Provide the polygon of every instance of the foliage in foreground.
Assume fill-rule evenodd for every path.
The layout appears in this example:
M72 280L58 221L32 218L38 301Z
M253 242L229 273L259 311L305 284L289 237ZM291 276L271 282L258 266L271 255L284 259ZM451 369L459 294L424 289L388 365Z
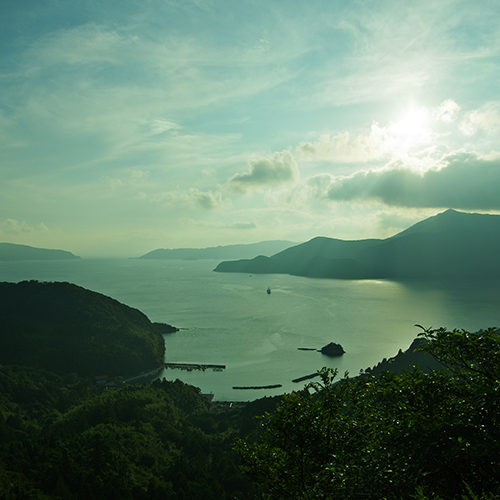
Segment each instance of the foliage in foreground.
M250 415L244 417L237 412L213 413L209 411L210 403L199 393L199 389L180 382L155 381L152 385L135 385L93 394L67 386L60 386L57 376L23 368L0 366L2 396L0 400L0 499L121 499L168 499L203 500L232 498L255 499L256 489L242 474L232 445L243 423L254 422ZM39 381L30 381L29 375L40 375Z
M349 498L440 500L493 500L500 497L500 338L495 330L476 333L440 330L424 331L425 348L448 368L426 375L417 369L398 375L387 372L337 380L335 372L323 371L321 382L309 385L307 391L286 395L277 410L264 417L259 439L251 416L275 409L275 400L250 402L242 411L214 412L199 390L181 382L158 381L151 385L125 387L96 394L87 385L33 368L0 365L0 499L118 498L243 499L261 498L261 493L240 474L238 457L231 448L237 437L252 435L251 440L239 441L238 450L248 472L262 487L264 498L345 499Z
M442 329L426 330L421 334L427 341L422 347L448 368L426 374L416 368L399 376L392 373L366 374L354 379L345 377L336 382L336 371L322 370L320 383L311 383L305 391L286 395L276 412L266 415L262 422L263 436L258 445L239 440L237 448L249 476L262 485L270 499L342 499L357 498L378 499L425 498L458 499L500 498L500 335L495 329L473 333L463 330L449 331Z

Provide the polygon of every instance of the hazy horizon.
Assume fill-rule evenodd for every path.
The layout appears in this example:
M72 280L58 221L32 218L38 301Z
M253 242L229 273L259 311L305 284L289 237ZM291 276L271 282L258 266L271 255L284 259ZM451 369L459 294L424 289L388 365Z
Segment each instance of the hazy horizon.
M64 249L82 257L101 256L136 257L159 248L201 248L275 240L306 241L317 236L351 239L387 238L426 218L450 208L469 212L500 213L500 65L500 6L497 2L425 1L413 5L387 0L372 2L245 0L236 3L216 0L162 0L85 3L40 0L2 6L0 58L0 241L37 247Z

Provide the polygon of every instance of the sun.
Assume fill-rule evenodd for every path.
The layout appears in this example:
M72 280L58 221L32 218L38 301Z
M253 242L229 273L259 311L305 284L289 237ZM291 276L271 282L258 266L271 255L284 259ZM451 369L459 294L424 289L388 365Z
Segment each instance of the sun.
M389 128L390 132L396 136L407 139L413 142L417 142L428 137L428 114L425 109L420 108L412 108L402 119L390 125Z

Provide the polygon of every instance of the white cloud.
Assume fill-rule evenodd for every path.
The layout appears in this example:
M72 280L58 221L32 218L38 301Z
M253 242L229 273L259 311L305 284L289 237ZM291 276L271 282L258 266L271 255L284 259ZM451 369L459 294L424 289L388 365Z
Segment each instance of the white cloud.
M460 130L464 135L471 136L475 135L479 131L484 131L489 134L497 133L500 129L500 103L498 102L484 104L482 107L476 110L472 110L466 113L464 119L460 122L459 127Z
M170 207L183 207L193 209L202 207L201 208L208 210L223 210L230 209L232 204L230 199L224 199L220 191L201 191L196 188L190 188L186 190L179 190L163 193L160 198L161 203L165 206Z
M370 133L365 135L361 134L353 137L349 132L345 132L333 135L329 134L322 135L317 141L311 142L302 142L296 149L297 161L322 161L343 162L347 163L356 162L366 162L386 156L390 150L391 146L391 139L387 130L375 123L372 123Z
M20 222L16 220L12 219L7 219L0 223L0 234L13 235L18 235L26 233L32 233L36 231L47 231L48 229L45 224L41 223L36 226L29 225L24 221Z
M227 229L248 230L252 230L257 228L257 224L254 222L219 222L199 220L195 220L191 218L187 217L182 217L178 219L179 224L187 226L192 226L208 228Z
M133 168L129 169L129 174L131 181L139 181L147 179L149 176L149 171L140 169L138 168Z
M114 178L107 176L106 175L105 179L109 186L112 191L114 191L124 186L125 186L125 184L122 180L118 178Z
M26 69L29 76L38 71L45 71L48 66L64 63L71 65L86 65L103 63L116 64L123 62L123 57L126 53L128 60L140 58L141 50L139 36L122 34L103 25L89 23L68 29L49 32L29 47L25 54L26 59L34 63Z
M174 130L178 130L182 128L182 126L172 121L167 120L163 119L154 119L149 125L150 130L152 135L157 135Z
M0 129L2 213L13 219L34 221L28 210L42 215L47 224L69 234L77 220L97 233L106 234L111 226L136 227L168 227L168 238L199 240L201 233L214 243L226 231L237 239L298 229L303 234L330 227L344 209L342 228L361 221L371 209L405 212L407 206L494 205L494 186L498 186L496 159L478 156L499 148L500 106L494 102L498 94L498 66L494 62L500 52L499 5L489 1L478 14L477 6L449 0L420 2L394 9L394 0L363 4L363 10L348 2L296 4L263 1L235 2L229 10L224 2L209 0L154 0L144 3L103 1L89 7L41 0L28 17L20 2L12 4L2 50ZM207 230L177 231L180 216L202 217L206 218ZM2 224L2 231L25 233L35 227L16 221ZM439 96L461 96L464 109L450 97L434 109L429 106ZM459 147L479 154L440 160ZM419 113L405 116L397 113L413 106ZM229 189L253 195L236 197ZM355 219L353 206L363 207ZM273 152L249 157L255 151Z
M448 99L443 101L437 109L435 113L437 119L447 123L452 122L456 119L458 113L461 108L453 99Z
M226 227L233 229L245 230L249 230L257 228L257 226L255 222L234 222L236 223L231 223L226 225Z
M231 188L243 192L262 189L279 186L285 184L295 183L299 177L299 171L298 166L291 152L285 150L281 152L276 152L266 156L252 159L248 162L250 167L250 171L240 174L236 174L229 179L228 183Z
M0 117L0 141L5 134L9 145L23 142L40 157L40 149L49 144L72 143L73 158L82 158L83 154L90 160L129 159L130 153L164 151L171 157L171 148L162 142L186 126L179 123L179 116L192 122L200 108L206 113L232 102L249 98L289 80L295 75L286 64L301 55L304 48L298 44L292 49L283 44L263 53L253 48L261 36L238 40L238 44L219 44L219 32L208 29L209 34L190 31L188 25L178 30L146 30L149 12L141 21L131 17L131 25L118 22L108 25L105 20L53 30L50 25L29 43L21 41L14 61L2 75L2 101L11 105L8 119ZM190 130L186 136L203 135L207 133ZM120 12L120 19L125 22L128 15ZM231 115L233 121L242 118Z
M464 115L460 113L462 107L452 99L447 99L437 106L426 108L422 106L413 105L405 112L401 112L396 121L390 121L384 125L374 122L366 133L353 134L347 131L325 134L315 140L302 142L296 147L294 154L299 164L305 163L324 162L337 169L341 168L345 172L352 171L355 164L376 164L380 167L387 162L393 166L395 162L402 162L414 169L426 170L451 151L463 146L463 135L456 133L460 130L463 134L472 135L481 129L489 134L480 144L477 140L474 145L467 144L468 150L479 146L485 153L494 149L494 134L500 132L500 103L490 103L477 110L471 110Z

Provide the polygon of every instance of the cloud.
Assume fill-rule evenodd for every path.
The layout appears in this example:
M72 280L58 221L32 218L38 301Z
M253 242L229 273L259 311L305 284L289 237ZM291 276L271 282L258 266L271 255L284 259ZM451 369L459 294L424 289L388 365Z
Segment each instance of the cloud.
M0 223L0 234L19 235L19 234L32 233L36 231L45 231L49 229L42 223L36 226L32 226L28 224L24 221L20 222L16 220L11 219L7 219Z
M128 187L142 187L149 176L149 171L136 168L130 168L123 172L123 178L114 177L107 175L101 177L113 192L123 188Z
M113 178L109 176L105 176L104 178L108 184L111 190L114 191L124 186L125 184L121 179L117 178Z
M424 172L417 171L406 168L401 163L398 167L363 171L347 177L318 176L309 180L309 184L316 196L336 201L376 200L390 206L415 207L453 208L471 210L500 210L500 197L497 192L500 181L500 157L482 158L473 153L462 152L444 158L440 164Z
M199 205L204 208L208 210L213 210L223 208L227 205L223 200L220 192L216 192L214 193L210 191L206 192L198 191L200 190L192 188L188 191L188 195Z
M111 24L106 22L114 16L97 15L95 20L74 26L50 22L31 38L22 36L12 45L17 47L15 56L1 58L8 66L2 74L2 101L8 112L0 110L0 142L3 138L8 146L28 144L22 153L44 158L39 149L51 156L57 142L67 146L70 151L68 162L59 155L57 163L66 165L71 161L102 161L125 158L130 165L131 153L143 155L146 150L152 161L161 154L173 156L169 141L185 129L188 137L205 134L194 133L189 124L198 122L188 110L196 113L199 108L205 113L236 101L244 101L294 78L295 72L287 66L301 56L303 49L299 42L293 51L284 40L280 46L264 53L253 48L257 40L252 33L245 35L236 27L238 43L220 44L220 30L207 23L205 29L188 17L178 30L179 20L169 14L163 18L164 12L141 12L140 20L120 8L120 14ZM222 119L242 119L231 111ZM191 120L180 125L179 116ZM13 27L12 33L25 31ZM150 14L154 22L148 24Z
M207 221L199 220L195 220L191 218L187 217L182 217L178 219L179 224L187 226L206 227L210 228L225 229L250 230L258 228L256 222L235 222L231 223Z
M182 128L182 126L174 122L168 120L162 119L155 119L149 124L150 130L152 135L159 135L172 130L178 130Z
M25 57L35 63L27 70L30 76L35 72L46 70L46 66L63 64L76 65L82 65L97 64L107 63L114 64L120 64L124 53L131 59L140 60L141 42L139 37L134 35L124 35L113 29L109 29L105 26L93 23L89 23L63 30L52 31L41 37L26 50Z
M480 130L484 131L487 133L497 133L500 129L500 103L495 102L493 103L489 103L476 110L469 111L459 125L459 129L464 135L471 136L475 135Z
M299 43L293 51L284 41L280 50L262 52L261 48L254 48L254 38L235 44L221 45L218 39L219 32L215 29L208 29L204 37L199 31L192 33L188 22L183 29L170 30L162 24L162 29L144 32L141 26L135 26L91 22L74 27L49 31L24 50L20 59L22 69L19 74L12 71L11 77L22 76L28 85L35 82L49 93L60 89L54 86L56 72L58 85L71 86L73 97L77 95L95 101L95 91L102 91L104 101L114 98L114 91L129 89L131 95L135 90L139 98L145 89L151 97L143 96L141 100L163 109L176 110L192 109L200 106L254 95L263 90L270 89L294 78L295 72L287 68L287 62L291 63L303 54L304 49ZM165 125L171 130L179 127L177 123L168 119L158 125L160 129ZM135 101L131 100L127 104L132 107ZM155 94L162 95L159 100Z
M227 224L226 227L233 229L246 230L258 228L255 222L237 222L235 223Z
M128 169L130 175L130 179L133 181L138 181L143 180L149 177L149 171L140 169L138 168Z
M451 122L455 120L458 112L461 108L456 102L451 99L447 99L441 103L441 104L437 109L435 113L437 119L447 123Z
M232 205L231 200L227 199L223 199L221 191L201 191L196 188L191 188L187 190L180 190L164 193L161 198L161 200L165 206L175 206L177 207L182 206L193 209L202 207L207 210L216 210L229 209Z
M356 135L346 132L331 134L324 134L315 141L300 143L294 152L298 162L324 161L345 164L364 163L373 162L398 157L415 157L426 156L433 151L437 150L439 134L433 127L441 121L441 128L445 127L448 131L449 124L456 120L460 107L453 99L447 99L435 108L428 108L416 106L411 106L409 110L395 122L389 122L385 126L373 121L369 132Z
M245 192L251 190L256 190L288 184L296 182L299 177L299 171L298 166L291 152L285 150L281 152L276 152L267 156L253 159L249 161L250 171L240 174L236 174L229 179L228 183L230 187L238 191Z
M333 135L327 134L322 135L316 142L303 142L297 147L296 152L299 161L322 160L351 163L358 162L365 162L380 158L387 154L390 147L391 139L386 128L382 128L376 122L372 123L370 133L365 135L352 136L347 132Z

